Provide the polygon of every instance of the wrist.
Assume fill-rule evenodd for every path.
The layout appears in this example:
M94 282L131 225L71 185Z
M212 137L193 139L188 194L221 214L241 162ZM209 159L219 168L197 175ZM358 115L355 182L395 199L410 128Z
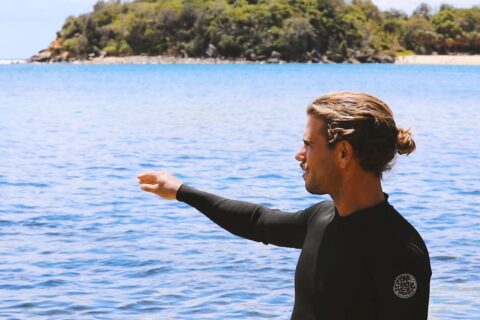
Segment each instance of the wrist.
M185 184L184 183L180 183L180 184L176 190L175 195L175 199L179 201L182 201L180 200L181 196L182 190L183 189Z

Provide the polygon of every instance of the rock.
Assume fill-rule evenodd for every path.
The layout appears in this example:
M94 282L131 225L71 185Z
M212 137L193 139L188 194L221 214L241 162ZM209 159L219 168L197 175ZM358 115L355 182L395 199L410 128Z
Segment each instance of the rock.
M357 60L361 63L376 63L377 61L373 53L368 52L364 52L356 50L353 54L352 57Z
M340 63L344 61L345 59L345 57L339 54L335 53L331 54L327 56L328 60L332 61L336 63Z
M40 51L38 55L35 55L30 58L30 62L49 62L52 57L52 52L47 49Z
M273 59L281 59L282 57L281 53L280 53L276 51L272 51L271 54L270 58Z
M372 59L372 55L361 51L359 50L355 50L353 53L352 58L353 58L361 63L372 63L375 61L373 60Z
M364 54L359 50L355 50L352 55L352 57L353 57L358 60L360 58L364 56Z
M276 64L280 63L280 59L274 58L270 58L266 60L266 63L271 64Z
M373 53L368 53L357 50L353 53L352 57L361 63L374 63L375 61L373 58Z
M49 62L61 62L65 61L63 57L67 56L68 55L63 55L63 52L57 53L58 52L53 52Z
M359 59L360 62L365 63L394 63L395 61L395 57L391 55L383 53L381 53L381 54L363 57L362 56L362 60Z
M314 49L308 53L311 58L314 59L320 60L322 59L322 55L315 49Z
M69 52L66 52L66 51L62 53L61 56L64 62L65 61L69 61L74 59L73 55Z
M372 59L374 62L381 63L393 63L395 62L395 58L394 56L383 53L372 57Z
M366 51L355 50L353 53L352 57L359 61L361 63L376 63L377 61L377 59L375 59L375 54L373 50L371 49L366 49Z
M313 63L319 63L323 62L323 56L317 50L313 49L312 51L308 52L307 51L307 56L308 56L310 61Z
M360 64L360 61L352 57L347 60L345 61L349 64Z
M364 63L394 63L396 58L392 55L384 53L375 54L371 54L369 51L362 56L355 57L361 62Z
M319 63L320 61L320 57L321 57L318 52L315 49L309 52L307 51L305 54L304 61L306 61L308 63Z
M328 64L333 64L336 63L332 61L328 59L329 58L325 55L323 55L320 60L321 63Z
M250 61L259 62L266 61L267 59L268 58L264 55L256 55L256 54L252 52L247 55L246 59Z
M206 55L211 58L213 58L217 57L218 53L217 49L213 44L209 44L207 49L206 51Z
M250 52L247 56L247 58L246 56L247 60L252 61L256 61L257 59L257 57L255 53L254 52Z

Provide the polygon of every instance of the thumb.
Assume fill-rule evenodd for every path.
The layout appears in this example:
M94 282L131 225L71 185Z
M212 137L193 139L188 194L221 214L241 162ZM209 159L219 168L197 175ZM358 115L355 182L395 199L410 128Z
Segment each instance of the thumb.
M158 185L156 184L141 184L141 190L148 192L153 192L157 191L158 187Z

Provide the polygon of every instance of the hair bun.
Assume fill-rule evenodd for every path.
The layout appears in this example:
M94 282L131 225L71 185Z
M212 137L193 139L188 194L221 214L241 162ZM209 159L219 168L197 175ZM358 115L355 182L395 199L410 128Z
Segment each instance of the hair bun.
M409 155L410 154L416 149L416 145L415 142L412 137L412 133L410 129L403 129L399 128L398 130L397 139L397 150L398 154L405 154Z

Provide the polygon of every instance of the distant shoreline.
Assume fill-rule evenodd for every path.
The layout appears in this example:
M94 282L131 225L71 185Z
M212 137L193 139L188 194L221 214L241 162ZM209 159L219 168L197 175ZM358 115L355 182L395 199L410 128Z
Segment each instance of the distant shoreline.
M186 58L171 56L128 56L124 57L96 57L88 60L76 61L72 63L81 64L254 64L260 62L249 61L245 59L231 59L209 58Z
M423 65L427 64L432 65L480 65L480 55L411 55L407 56L402 56L396 58L395 64L406 64Z
M270 61L252 61L244 59L197 58L185 58L169 56L128 56L126 57L106 57L102 58L98 57L87 60L78 60L71 62L67 64L264 64L273 63ZM480 65L480 55L409 55L395 58L395 64L428 65ZM27 60L17 59L0 59L0 64L4 65L9 64L20 64L31 63ZM272 62L282 64L287 62L282 60Z
M267 64L272 62L268 60L266 61L251 61L244 59L231 59L209 58L186 58L166 56L129 56L127 57L116 57L94 58L90 60L80 61L73 63L88 64ZM395 58L395 64L411 64L452 65L480 65L480 55L410 55ZM278 60L273 63L290 63L282 60Z
M244 59L230 59L208 58L184 58L164 56L131 56L127 57L116 57L94 58L90 60L74 62L76 63L93 64L265 64L272 63L271 61L251 61ZM408 56L403 56L395 58L395 64L416 64L420 65L424 64L439 65L480 65L480 55L412 55ZM280 60L273 63L290 63L285 61Z
M24 64L28 62L28 60L26 59L0 59L0 65L20 64Z

